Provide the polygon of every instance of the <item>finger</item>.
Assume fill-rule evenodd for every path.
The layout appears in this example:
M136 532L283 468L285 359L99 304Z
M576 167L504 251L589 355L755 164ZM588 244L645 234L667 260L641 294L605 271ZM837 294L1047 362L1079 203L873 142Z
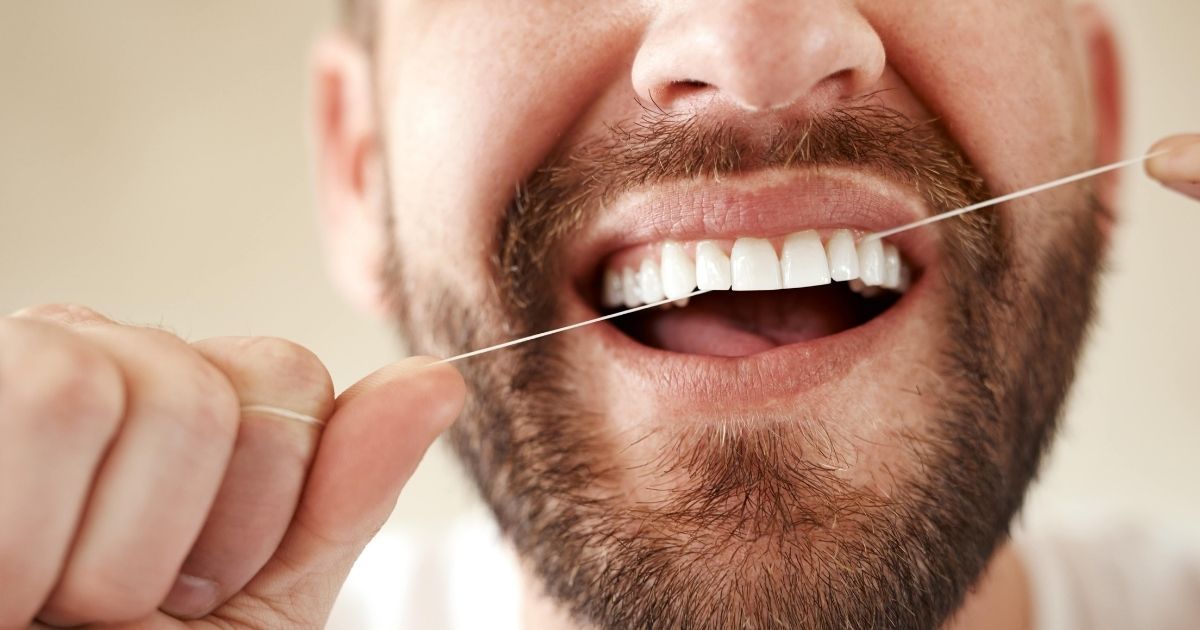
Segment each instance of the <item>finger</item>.
M126 418L98 472L85 514L59 582L39 617L52 625L71 625L88 622L118 622L138 618L154 611L166 596L213 503L234 443L238 422L238 402L228 379L176 337L162 331L121 326L101 317L68 313L63 321L71 321L72 330L102 349L121 370L126 387Z
M1164 155L1157 156L1147 161L1146 169L1148 174L1166 186L1191 197L1200 199L1200 134L1185 134L1171 137L1158 142L1150 151L1154 152L1168 150Z
M293 517L322 427L258 409L272 408L325 421L333 413L334 399L331 378L322 363L310 351L286 341L267 338L221 338L191 344L206 359L224 372L235 388L243 410L236 446L219 493L202 531L161 609L178 618L201 618L242 588L266 563L280 543Z
M456 418L464 403L465 386L459 373L447 365L430 365L430 359L411 359L372 375L367 388L352 388L352 396L339 398L335 413L327 425L295 517L280 548L260 574L242 592L216 613L224 620L250 622L274 611L287 610L286 624L297 627L322 627L337 593L355 559L391 513L399 493L430 444Z
M53 589L86 503L91 479L120 424L124 405L124 388L119 370L108 357L63 327L43 321L10 318L0 320L0 586L0 628L27 627Z

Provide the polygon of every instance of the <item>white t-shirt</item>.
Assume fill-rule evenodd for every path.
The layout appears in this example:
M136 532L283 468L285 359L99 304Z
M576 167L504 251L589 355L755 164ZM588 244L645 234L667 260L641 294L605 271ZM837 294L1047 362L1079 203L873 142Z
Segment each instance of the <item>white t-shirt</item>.
M1032 592L1035 630L1194 630L1200 628L1200 549L1181 538L1112 518L1091 518L1034 531L1021 531L1015 536L1016 548L1026 570ZM328 625L331 630L480 630L520 630L520 577L515 560L488 517L469 518L437 537L385 531L370 544L351 573Z

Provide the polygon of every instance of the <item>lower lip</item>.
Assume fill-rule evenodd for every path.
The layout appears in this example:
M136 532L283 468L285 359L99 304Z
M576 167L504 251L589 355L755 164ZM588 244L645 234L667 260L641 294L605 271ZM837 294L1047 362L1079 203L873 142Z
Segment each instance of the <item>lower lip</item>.
M647 346L635 341L610 323L596 324L591 332L599 338L602 351L617 365L627 371L641 383L669 383L670 395L700 405L737 406L800 394L841 379L862 362L887 347L891 336L897 332L929 289L930 269L926 269L920 278L896 304L867 323L835 334L805 342L780 346L754 355L732 358L670 352Z

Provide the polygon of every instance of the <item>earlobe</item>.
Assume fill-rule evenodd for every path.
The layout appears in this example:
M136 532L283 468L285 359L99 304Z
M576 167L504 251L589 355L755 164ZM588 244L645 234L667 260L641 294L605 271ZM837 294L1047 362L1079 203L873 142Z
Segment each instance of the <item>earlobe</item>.
M1073 9L1084 56L1088 91L1087 96L1090 100L1095 143L1093 161L1095 165L1109 164L1124 158L1124 91L1120 48L1108 14L1093 2L1077 4ZM1119 199L1120 185L1119 173L1112 173L1097 179L1096 193L1107 214L1106 223L1115 218ZM1111 226L1105 225L1106 234Z
M386 308L382 284L382 272L387 253L386 194L378 141L378 124L368 56L362 47L342 34L332 34L321 40L315 48L312 60L313 135L319 221L328 269L334 283L355 306L374 315L383 316Z

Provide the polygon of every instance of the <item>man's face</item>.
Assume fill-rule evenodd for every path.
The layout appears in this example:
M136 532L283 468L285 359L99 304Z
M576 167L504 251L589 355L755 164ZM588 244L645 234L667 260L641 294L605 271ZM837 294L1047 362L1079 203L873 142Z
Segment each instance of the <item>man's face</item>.
M854 292L844 283L791 290L707 293L683 308L657 310L488 355L462 364L474 394L452 438L505 531L547 591L580 620L604 627L929 627L951 614L1002 539L1055 422L1089 315L1105 214L1086 188L1075 186L889 239L913 278L908 291ZM777 253L791 234L813 230L825 245L842 228L861 235L1086 168L1094 158L1090 107L1068 7L1051 0L684 1L486 0L458 2L399 0L384 5L375 69L391 220L387 280L393 312L413 350L446 356L608 313L604 279L624 275L645 291L644 263L658 270L666 242L680 243L690 262L706 247L730 254L737 238L765 239Z

